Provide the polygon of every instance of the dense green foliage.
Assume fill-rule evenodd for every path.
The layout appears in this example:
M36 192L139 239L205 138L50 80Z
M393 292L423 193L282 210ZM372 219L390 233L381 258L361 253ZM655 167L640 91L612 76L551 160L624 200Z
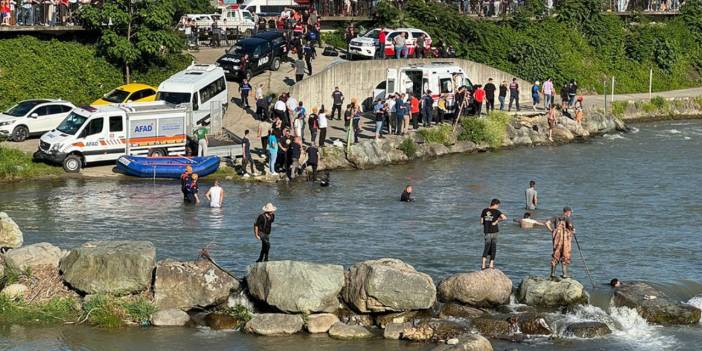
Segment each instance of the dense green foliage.
M125 299L120 299L106 295L94 295L85 301L83 308L83 318L90 324L98 327L109 328L115 328L125 326L127 322L140 324L141 325L148 324L152 314L156 312L155 306L143 297L132 297Z
M414 158L416 154L417 148L416 144L414 142L411 138L407 138L402 141L398 147L406 156L410 159Z
M0 146L0 180L5 180L26 179L54 175L62 173L62 169L41 163L33 163L31 155L19 150L10 148L4 146Z
M30 304L21 299L13 299L4 294L0 294L0 324L5 325L19 324L22 325L39 325L62 324L66 322L75 322L81 314L76 308L75 300L64 298L56 298L44 303L34 304Z
M420 129L418 132L424 139L427 143L436 144L442 144L448 146L452 144L455 140L453 136L453 129L452 125L448 124L443 124L429 128Z
M465 118L461 119L462 130L457 137L459 141L470 141L477 144L486 143L492 147L496 148L501 146L505 135L507 125L511 119L509 115L503 112L493 112L484 118Z
M96 57L96 51L93 46L72 42L65 42L56 40L46 41L33 37L25 36L17 38L0 40L0 81L0 109L5 109L22 100L34 98L61 98L79 105L90 103L115 87L123 83L122 71L101 57ZM133 72L133 81L156 85L175 72L184 68L190 63L190 58L183 55L171 55L165 63L147 65Z
M649 68L654 70L653 89L659 91L699 85L702 66L702 0L689 0L683 8L681 16L658 23L651 22L643 17L637 17L637 22L628 22L616 15L599 12L602 0L563 0L556 16L543 17L542 1L532 0L509 20L497 22L481 20L457 15L455 9L441 4L419 0L407 0L402 12L385 0L379 6L378 21L389 26L410 26L424 29L432 36L434 44L443 41L454 47L458 56L499 68L528 80L543 80L549 77L553 78L557 86L571 79L576 79L583 90L603 92L603 82L612 76L616 77L616 92L646 91L648 87Z

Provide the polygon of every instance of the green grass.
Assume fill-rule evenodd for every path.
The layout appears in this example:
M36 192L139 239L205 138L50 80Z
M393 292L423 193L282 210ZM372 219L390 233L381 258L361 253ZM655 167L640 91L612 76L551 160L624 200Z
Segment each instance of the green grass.
M501 146L506 132L506 128L511 119L509 115L503 112L493 112L485 118L465 118L461 120L462 130L458 137L458 141L470 141L477 144L486 143L492 147L497 148Z
M697 104L699 108L702 108L702 96L699 96L694 98L695 103Z
M656 96L652 98L651 98L650 102L659 110L664 110L669 104L669 102L664 98L660 96Z
M612 114L616 117L622 117L624 114L628 105L628 101L614 101L612 104Z
M0 294L0 325L20 324L21 325L43 325L62 324L76 321L80 315L80 311L76 309L76 304L74 300L67 298L54 298L45 303L39 304L30 304L21 299L12 299L3 294Z
M228 308L222 311L232 317L238 321L237 329L241 328L249 321L254 317L249 310L245 307L241 305L237 305L232 308Z
M441 125L429 128L419 130L418 133L424 138L425 142L435 144L442 144L446 146L450 145L454 142L453 133L453 127L448 124L441 124Z
M641 108L644 112L648 113L652 113L656 111L658 109L656 105L655 105L651 102L644 102L641 104Z
M339 30L334 31L321 33L321 38L324 45L332 46L338 49L347 49L347 44L344 38L343 32Z
M125 326L129 322L136 323L142 325L148 324L152 314L156 312L156 307L150 302L142 297L138 297L126 299L120 299L105 295L98 294L90 297L83 305L83 317L89 324L103 328L117 328Z
M411 138L407 138L402 141L398 148L409 158L409 159L414 158L415 155L417 150L417 146L413 141Z
M32 161L32 156L29 154L19 150L3 146L0 145L0 180L12 180L23 179L60 174L64 171L60 168L50 166L43 163L36 163Z

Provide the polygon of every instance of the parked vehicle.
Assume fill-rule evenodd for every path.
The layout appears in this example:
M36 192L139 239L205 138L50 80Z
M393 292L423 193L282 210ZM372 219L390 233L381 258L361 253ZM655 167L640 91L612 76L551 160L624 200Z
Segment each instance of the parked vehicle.
M91 163L101 161L113 161L124 155L145 155L160 156L185 154L187 125L189 112L184 107L178 107L162 102L150 102L129 104L74 108L56 129L43 135L40 140L39 150L33 155L35 159L61 164L66 172L79 172L82 167Z
M56 128L66 117L75 106L72 103L58 99L37 99L22 101L0 114L0 139L9 139L18 142L26 140L29 136L46 132Z
M354 55L358 55L363 57L372 58L376 56L376 52L380 49L379 36L381 31L379 27L371 30L360 36L351 40L349 47L350 52ZM404 33L408 33L406 44L409 51L407 55L413 56L416 49L416 40L423 34L428 40L432 40L429 34L419 29L409 28L388 29L387 27L384 31L386 34L384 50L386 56L395 56L395 50L393 44L393 39L399 34Z
M91 105L95 106L102 105L106 105L112 103L144 102L155 101L157 88L145 84L135 83L131 83L129 84L123 85L107 93L101 98L94 101Z
M268 69L276 71L280 68L282 59L288 56L274 47L269 40L256 37L239 40L234 46L227 50L225 54L217 60L217 64L223 68L227 77L233 79L250 79L255 75L260 73Z
M192 125L201 124L208 124L213 110L221 108L223 114L226 110L229 104L228 93L224 69L215 65L207 65L193 64L184 70L177 73L167 79L160 84L157 91L156 100L163 101L176 105L189 104L192 109Z
M182 19L186 18L195 22L200 29L209 29L215 21L217 23L218 27L223 30L241 33L252 34L256 21L256 16L250 12L250 11L238 8L238 5L232 5L230 6L221 6L217 8L216 13L212 14L185 14L179 23L179 29L181 29L185 21Z
M278 16L287 8L299 8L301 4L299 4L293 0L249 0L244 2L244 3L241 7L257 15L269 17L270 16Z
M263 39L269 41L271 44L273 52L273 55L281 58L281 62L287 60L288 50L285 39L284 34L276 30L269 30L267 31L262 31L257 33L252 37Z
M451 62L434 62L430 64L420 65L411 65L395 69L391 68L387 69L387 74L386 81L380 84L378 88L374 90L374 99L379 98L384 98L390 94L399 93L409 93L419 98L430 89L434 102L435 107L438 100L441 95L446 95L447 103L450 111L454 104L454 94L460 86L466 86L472 90L472 83L465 75L463 69Z

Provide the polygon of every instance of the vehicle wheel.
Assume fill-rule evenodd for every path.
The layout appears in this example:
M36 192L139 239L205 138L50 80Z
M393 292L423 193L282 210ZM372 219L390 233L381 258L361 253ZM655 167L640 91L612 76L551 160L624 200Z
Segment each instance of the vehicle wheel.
M155 149L151 151L150 156L153 157L162 157L167 156L167 151L164 149L158 148L160 149Z
M17 126L13 131L12 136L12 140L16 142L21 142L25 140L29 137L29 131L27 127L25 126Z
M272 62L271 65L271 70L273 71L278 71L281 65L280 59L277 57L275 57Z
M63 161L63 167L66 172L71 173L79 173L82 167L82 160L79 156L75 155L68 155Z

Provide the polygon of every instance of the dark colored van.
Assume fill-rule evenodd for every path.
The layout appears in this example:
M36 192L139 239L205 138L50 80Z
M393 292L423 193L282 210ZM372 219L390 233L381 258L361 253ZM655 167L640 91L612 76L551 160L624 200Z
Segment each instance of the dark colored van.
M252 37L239 41L227 50L225 54L217 60L217 64L223 68L227 79L248 79L268 69L276 72L281 67L281 59L286 56L273 47L270 41L260 38Z

